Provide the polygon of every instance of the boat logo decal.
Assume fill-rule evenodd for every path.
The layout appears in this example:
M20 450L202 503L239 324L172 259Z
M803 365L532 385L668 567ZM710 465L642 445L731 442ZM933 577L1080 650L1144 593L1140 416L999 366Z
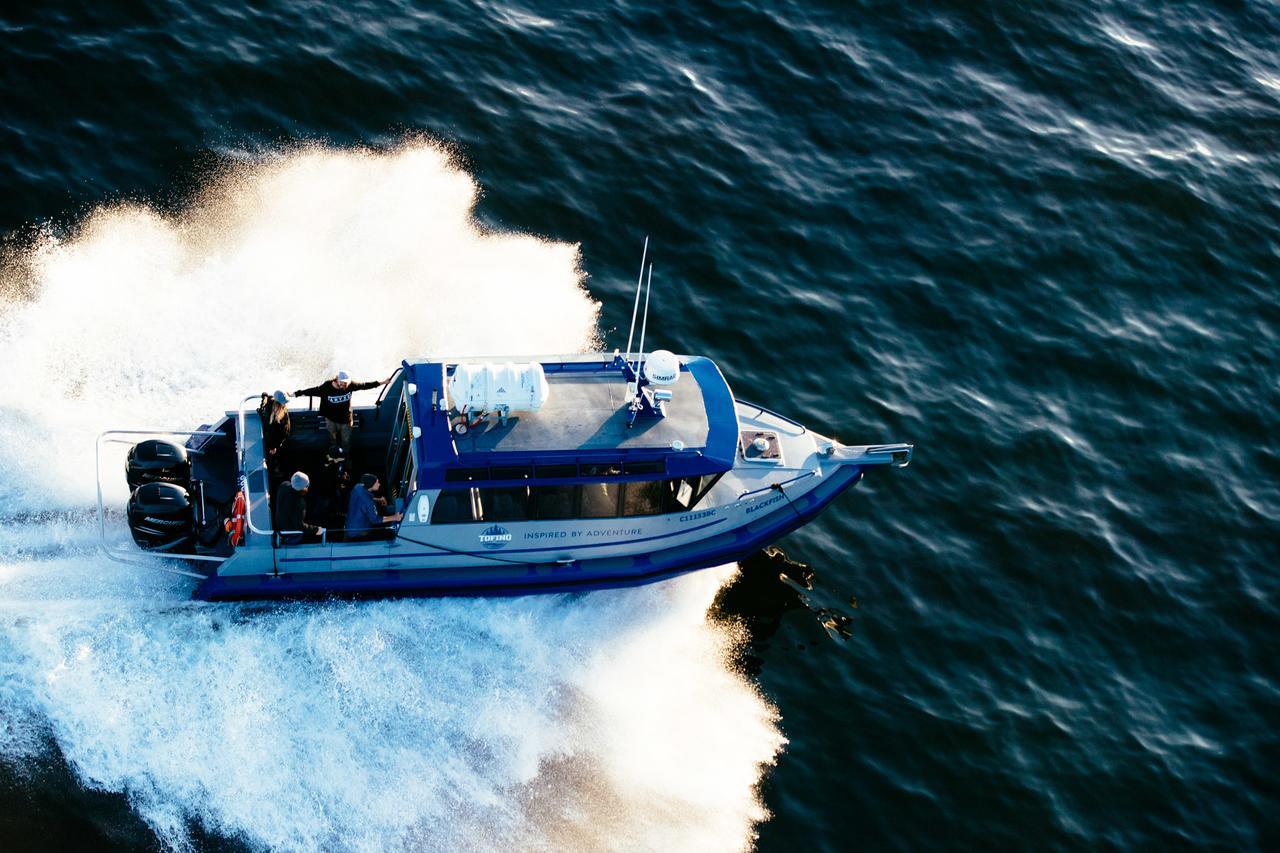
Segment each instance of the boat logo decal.
M745 514L749 515L779 502L785 497L781 494L779 494L753 506L748 506L745 511Z
M507 529L499 525L493 525L483 530L479 535L480 544L487 549L500 549L512 541L512 535Z

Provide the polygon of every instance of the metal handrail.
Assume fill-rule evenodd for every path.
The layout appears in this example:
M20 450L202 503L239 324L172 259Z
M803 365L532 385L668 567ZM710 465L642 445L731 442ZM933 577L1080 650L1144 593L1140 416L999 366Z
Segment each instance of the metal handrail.
M276 531L276 536L301 535L306 536L306 530L287 530L283 531ZM322 528L320 539L319 543L297 543L300 544L317 544L324 545L329 544L327 541L328 528ZM295 547L287 544L283 547ZM273 542L273 547L277 547Z
M342 528L343 533L363 533L388 530L398 530L399 523L390 523L370 527L353 529ZM322 529L321 537L319 542L299 543L300 544L346 544L344 543L330 543L327 538L331 528L326 527ZM300 535L306 535L306 530L286 530L276 532L277 536Z
M107 558L117 562L129 565L136 565L206 581L210 576L163 565L156 565L157 561L199 559L223 561L227 558L218 558L202 557L198 555L175 555L157 554L145 551L126 551L103 544L98 548ZM148 556L156 558L155 560L147 560Z
M757 489L745 491L739 494L737 500L740 500L750 495L773 490L777 490L805 478L818 475L818 470L814 469L782 482L772 483L768 485Z
M394 383L396 379L403 371L403 366L398 366L391 376L383 386L375 403L375 421L380 419L381 406L389 390Z
M739 404L757 409L757 414L766 414L771 415L801 430L801 434L808 432L808 428L803 424L775 411L762 406L756 403L742 400L735 400Z
M250 532L264 536L271 536L274 531L274 527L267 529L260 529L253 523L252 512L252 491L249 484L249 472L245 468L244 454L245 450L245 404L257 400L261 400L261 395L246 396L240 403L237 412L237 433L236 437L237 457L237 468L239 475L240 486L245 495L245 520ZM266 470L266 461L264 457L262 468L257 470ZM270 500L269 493L265 499Z
M265 536L269 536L274 532L274 528L262 529L255 526L252 519L252 493L249 486L247 473L241 473L240 480L241 489L245 495L245 516L246 525L252 533ZM269 494L267 498L269 502Z
M243 438L245 431L245 404L255 400L261 400L261 395L253 395L245 398L239 403L237 414L237 434L236 439L238 470L242 475L246 473L244 470L244 442Z

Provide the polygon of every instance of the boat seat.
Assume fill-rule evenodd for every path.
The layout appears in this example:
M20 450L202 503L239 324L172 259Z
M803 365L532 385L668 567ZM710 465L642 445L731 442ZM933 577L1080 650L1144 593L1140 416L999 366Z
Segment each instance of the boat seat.
M326 450L329 445L329 439L324 419L317 411L290 411L290 418L292 427L289 442L292 447L303 450ZM359 430L362 426L362 415L357 411L354 415L354 429Z

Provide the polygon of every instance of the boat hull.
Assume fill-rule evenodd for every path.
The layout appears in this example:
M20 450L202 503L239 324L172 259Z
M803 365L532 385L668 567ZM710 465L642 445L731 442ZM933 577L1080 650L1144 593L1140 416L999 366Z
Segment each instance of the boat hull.
M647 584L705 568L742 560L813 519L844 491L859 482L864 469L855 465L844 465L819 478L817 484L792 496L784 486L776 500L769 499L767 512L704 538L656 550L647 554L578 559L540 563L489 557L482 563L433 567L363 568L352 571L282 572L275 574L214 575L203 582L195 592L197 599L226 600L423 595L502 596L626 587Z

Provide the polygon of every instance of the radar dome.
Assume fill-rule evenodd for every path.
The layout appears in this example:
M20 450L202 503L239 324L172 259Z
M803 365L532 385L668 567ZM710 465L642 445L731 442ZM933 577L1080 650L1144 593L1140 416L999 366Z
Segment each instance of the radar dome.
M666 350L655 350L647 356L643 368L645 377L655 385L671 385L678 381L680 373L680 362L676 355Z

